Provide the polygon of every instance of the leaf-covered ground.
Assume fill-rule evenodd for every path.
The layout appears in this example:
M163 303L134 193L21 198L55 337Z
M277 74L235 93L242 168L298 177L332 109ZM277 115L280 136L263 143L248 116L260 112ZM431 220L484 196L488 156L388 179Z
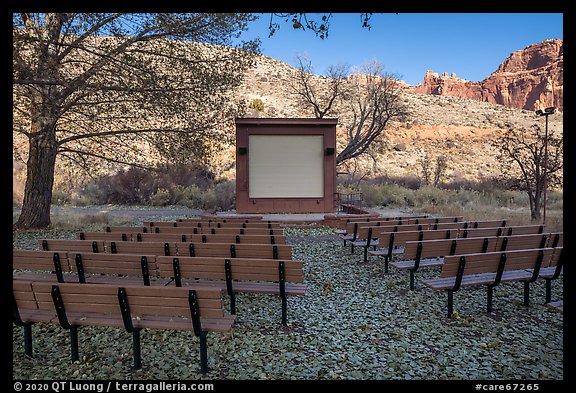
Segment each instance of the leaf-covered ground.
M414 291L408 290L409 272L390 269L390 274L384 274L382 261L372 256L366 264L362 262L361 249L352 255L330 228L317 229L286 229L289 241L293 246L293 258L303 260L308 291L305 296L288 298L288 327L281 326L280 300L275 295L237 295L237 323L230 333L208 333L208 374L199 373L199 340L188 332L161 330L144 330L141 335L143 367L139 372L131 370L132 358L131 335L121 329L97 327L79 329L81 360L70 362L69 334L57 325L34 324L34 360L24 356L22 328L13 326L13 379L234 380L282 379L305 380L330 379L376 380L563 380L563 315L544 306L544 281L531 285L531 305L527 308L522 305L523 287L520 283L506 283L495 289L493 314L485 313L486 293L484 288L461 290L454 295L455 316L446 319L446 293L432 291L419 283ZM74 231L46 231L42 232L15 232L14 247L36 249L38 237L74 238ZM553 284L553 299L562 299L563 282L562 278ZM430 269L417 274L417 280L438 275L439 270Z

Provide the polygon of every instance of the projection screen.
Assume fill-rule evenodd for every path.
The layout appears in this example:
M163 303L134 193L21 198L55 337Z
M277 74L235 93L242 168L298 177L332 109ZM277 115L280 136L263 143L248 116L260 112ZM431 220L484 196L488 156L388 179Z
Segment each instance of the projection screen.
M248 165L249 175L249 198L280 198L284 197L305 198L324 198L324 178L323 135L249 135L249 161Z

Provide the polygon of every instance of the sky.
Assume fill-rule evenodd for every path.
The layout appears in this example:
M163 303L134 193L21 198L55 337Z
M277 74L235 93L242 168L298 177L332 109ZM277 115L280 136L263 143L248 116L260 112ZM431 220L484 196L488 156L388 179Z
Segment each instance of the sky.
M262 14L259 20L250 24L245 39L260 37L262 54L297 67L297 56L307 57L311 62L315 74L324 75L328 66L342 64L356 67L373 60L378 60L383 64L386 72L396 74L399 78L412 85L422 83L427 70L432 70L440 75L445 72L470 81L482 81L497 69L511 53L547 39L563 39L563 13L399 13L373 14L370 23L372 29L363 28L360 13L333 13L330 22L329 36L323 40L315 36L313 32L293 29L290 23L277 19L281 26L272 37L268 38L270 14ZM320 14L310 13L311 17L319 19Z

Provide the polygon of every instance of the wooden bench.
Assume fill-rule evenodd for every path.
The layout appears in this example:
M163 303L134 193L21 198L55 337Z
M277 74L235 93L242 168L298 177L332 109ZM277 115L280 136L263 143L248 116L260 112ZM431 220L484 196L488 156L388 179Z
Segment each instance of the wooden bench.
M464 228L460 231L459 236L464 238L469 237L499 236L506 236L526 234L537 234L544 233L545 225L524 225L522 226L492 227L490 228Z
M344 218L337 219L325 218L325 220L330 224L328 225L337 228L335 231L336 234L347 234L347 224L352 223L372 222L385 221L393 221L404 220L412 218L422 218L429 217L426 215L414 215L412 216L392 216L388 217L374 216L367 216L369 217L361 216L347 216Z
M353 253L356 246L364 248L364 262L367 262L367 256L368 250L371 246L375 250L380 243L378 234L381 232L392 232L415 231L421 231L428 228L428 224L404 224L402 225L384 225L372 227L364 227L358 228L355 241L351 241L351 252Z
M242 228L246 229L248 228L271 229L280 229L280 223L276 222L250 222L246 223L228 222L213 222L209 221L187 222L179 222L173 221L165 222L162 221L158 222L144 222L144 225L150 227L185 227L190 228L194 227L203 228L209 227L210 228Z
M168 287L134 286L121 286L102 284L57 283L14 281L13 298L13 322L18 326L24 326L25 353L32 358L32 324L39 322L58 324L63 328L70 331L72 361L79 360L78 339L78 329L83 326L101 326L123 328L132 335L134 364L135 369L141 369L140 330L145 329L190 330L200 340L200 368L202 373L207 373L207 333L211 331L229 331L233 326L236 317L224 314L221 289L212 288L201 288L197 289Z
M79 240L103 240L124 241L144 241L181 242L226 243L273 244L286 244L286 237L283 235L257 235L235 234L192 234L162 233L106 232L81 232L76 235Z
M93 252L96 253L101 252L105 252L104 241L96 240L77 240L55 239L38 239L39 249L46 251L53 251L51 250L61 251Z
M447 256L445 257L440 277L421 281L428 287L434 290L447 291L448 295L447 306L447 316L451 316L453 312L453 294L462 287L487 285L487 312L492 313L492 305L493 289L502 282L519 281L524 282L524 305L529 306L529 284L537 279L542 265L547 266L555 249L551 248L542 249L520 250L500 252L493 252Z
M13 249L12 256L13 278L21 280L39 280L64 282L66 277L71 271L68 261L68 256L67 252L55 251L31 250L25 250Z
M165 278L159 278L158 273L155 255L127 254L95 253L81 253L69 252L68 258L71 269L77 276L77 282L82 283L122 284L127 285L164 286L169 284L170 280Z
M172 256L176 255L183 256L215 257L236 258L288 259L292 259L292 246L285 244L266 244L204 243L180 242L176 243L170 242L122 242L104 241L106 252L114 253L135 254L145 254L161 256Z
M467 254L514 250L541 248L548 247L550 234L530 234L528 235L494 236L476 237L426 241L408 241L404 250L403 259L392 263L393 266L399 269L406 269L410 271L410 289L414 290L414 275L419 267L437 267L443 265L443 256L450 255Z
M414 290L415 286L415 273L421 268L439 267L443 265L443 258L448 255L494 252L498 237L494 237L460 238L453 238L436 240L414 241L407 241L404 248L403 259L391 262L391 265L400 270L408 270L410 274L410 282L409 286L410 290Z
M431 230L413 231L391 232L382 232L378 234L378 241L381 248L373 251L368 251L369 254L380 257L384 257L385 269L385 273L388 273L388 266L394 255L400 255L404 253L405 243L409 241L420 241L457 238L458 230L447 230Z
M563 273L563 267L564 257L563 246L555 246L555 251L552 258L547 266L541 266L539 273L539 277L545 279L545 303L550 303L552 294L551 287L552 282L560 277Z
M133 234L142 233L173 234L228 234L253 235L276 236L284 236L284 228L274 228L270 229L266 228L223 228L207 227L203 228L193 227L181 227L157 226L155 227L149 227L146 232L138 230L130 230L124 227L124 232ZM115 230L119 229L121 227L116 227Z
M287 296L296 295L304 296L308 286L304 282L303 261L238 258L190 257L183 256L169 257L160 256L156 259L160 277L173 279L172 283L177 286L200 285L209 285L225 290L230 298L230 314L236 314L236 293L262 293L280 295L282 307L282 324L287 326Z

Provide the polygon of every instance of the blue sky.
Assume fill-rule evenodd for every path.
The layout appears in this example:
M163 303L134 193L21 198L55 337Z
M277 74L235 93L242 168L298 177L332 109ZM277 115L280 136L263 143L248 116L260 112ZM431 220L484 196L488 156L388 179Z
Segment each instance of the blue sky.
M490 75L513 52L547 39L563 39L563 13L402 13L374 14L371 20L371 30L362 27L359 13L334 13L331 18L329 38L322 40L309 31L294 30L289 23L281 23L281 28L269 39L268 28L270 14L265 14L257 21L250 25L247 38L259 36L262 42L262 54L295 66L297 54L310 58L316 74L324 74L328 65L343 64L357 66L374 59L384 64L385 71L396 74L408 83L414 85L421 83L427 70L432 70L441 74L454 72L458 77L472 81L481 81ZM318 18L319 13L309 15Z

